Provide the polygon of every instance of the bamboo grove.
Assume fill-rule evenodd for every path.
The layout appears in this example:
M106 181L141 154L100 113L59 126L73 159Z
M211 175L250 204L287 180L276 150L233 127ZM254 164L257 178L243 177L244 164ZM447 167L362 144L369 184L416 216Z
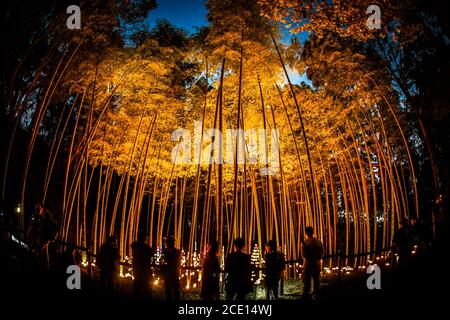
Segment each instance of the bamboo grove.
M163 44L152 36L134 45L103 49L86 59L80 57L90 50L92 34L82 29L75 37L61 39L42 61L42 69L48 61L58 61L44 83L38 71L10 113L15 115L16 127L24 126L30 133L22 176L21 205L27 211L25 200L32 187L42 189L40 201L45 205L49 198L58 197L59 239L97 250L109 234L118 236L122 258L130 255L130 246L141 231L148 235L151 247L161 246L164 237L173 233L179 247L190 253L204 248L214 238L229 252L233 238L240 236L246 240L248 249L257 243L260 249L269 239L275 239L289 259L298 259L305 226L311 225L324 244L327 253L362 253L391 246L394 232L403 217L417 216L419 208L415 171L401 115L399 98L376 58L355 43L334 35L310 38L305 45L283 43L280 26L261 15L256 1L211 1L207 2L209 26L190 38L183 45ZM224 140L233 153L234 163L174 163L171 156L178 141L173 141L171 133L179 127L194 132L194 124L199 124L201 151L189 150L194 159L215 159L217 154L208 153L208 148L215 140L209 129L242 129L232 141ZM269 164L278 168L275 174L261 175L261 169L270 165L250 162L252 143L246 134L248 129L278 129L280 139L262 136L266 157L272 143L280 155ZM31 186L27 179L37 142L44 135L49 151L41 185ZM292 83L293 72L304 72L312 79L312 85ZM42 129L49 114L57 115L49 130ZM10 141L10 148L15 142L14 132Z

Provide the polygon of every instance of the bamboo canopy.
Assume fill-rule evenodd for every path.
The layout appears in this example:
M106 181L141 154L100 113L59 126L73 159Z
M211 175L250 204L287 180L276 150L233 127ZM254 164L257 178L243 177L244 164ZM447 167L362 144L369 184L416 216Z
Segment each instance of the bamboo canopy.
M166 235L175 235L177 245L191 254L216 239L226 252L231 250L233 238L243 237L250 249L256 242L260 248L274 238L290 260L299 258L305 227L311 226L329 254L340 252L359 254L391 246L395 229L402 218L417 216L419 208L415 170L402 122L398 96L390 86L388 76L367 56L350 46L341 52L321 45L323 40L313 38L299 53L301 62L314 79L318 72L328 76L312 85L293 83L287 44L283 43L277 26L248 5L230 14L230 8L219 7L219 1L208 1L210 28L202 39L181 49L174 46L165 46L152 38L133 48L109 49L91 63L80 61L76 53L86 48L90 34L81 34L66 46L43 90L35 92L32 84L27 94L38 94L40 98L34 109L29 127L30 135L22 178L21 205L25 208L25 198L30 189L28 174L39 135L48 110L56 100L64 102L56 124L48 136L50 150L43 180L41 200L45 205L53 186L60 186L60 240L72 242L97 251L108 235L117 235L122 257L130 256L130 246L141 231L147 233L151 247L160 247ZM180 62L196 64L190 84L180 83ZM16 105L17 123L23 116L25 105Z

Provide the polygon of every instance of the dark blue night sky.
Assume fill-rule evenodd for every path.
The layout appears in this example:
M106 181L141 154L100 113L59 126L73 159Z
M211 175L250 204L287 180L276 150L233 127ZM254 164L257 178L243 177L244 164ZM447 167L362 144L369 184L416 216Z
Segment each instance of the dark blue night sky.
M194 27L202 26L207 24L207 19L206 17L207 11L204 5L205 0L157 0L158 6L155 10L151 11L148 17L150 23L153 25L157 19L163 18L166 19L175 25L183 28L189 32L192 33L196 31Z

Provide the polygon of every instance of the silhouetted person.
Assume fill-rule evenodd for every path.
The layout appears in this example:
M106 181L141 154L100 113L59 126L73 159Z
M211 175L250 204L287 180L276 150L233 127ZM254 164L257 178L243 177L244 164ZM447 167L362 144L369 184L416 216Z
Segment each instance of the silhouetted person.
M321 260L324 254L323 246L320 240L319 240L313 236L313 228L309 226L305 230L306 236L306 240L302 244L302 255L304 263L303 266L303 279L304 289L303 294L306 298L310 298L311 283L311 279L314 283L313 292L314 296L318 295L320 286L320 282Z
M7 226L1 218L0 221L0 289L5 293L11 294L17 291L19 294L23 294L23 289L27 290L33 287L37 284L41 284L41 279L37 279L35 272L36 270L35 256L30 253L30 251L16 241L12 240L12 234L8 225Z
M154 253L152 248L145 242L146 238L145 235L141 234L137 241L133 242L131 246L132 250L132 262L134 278L133 286L134 294L138 296L145 296L152 297L152 274L151 263Z
M241 237L234 240L234 252L228 254L225 264L225 272L227 273L226 284L226 296L227 300L233 300L235 297L239 300L244 300L247 294L253 291L253 285L251 279L251 275L252 269L250 255L243 252L244 245L244 241Z
M41 207L37 204L35 212L31 218L31 221L29 225L26 233L26 237L27 243L30 249L33 253L37 255L43 245L42 240L41 233L43 221L42 223Z
M281 279L283 271L285 267L284 261L284 257L282 253L277 251L277 246L275 240L271 240L266 244L265 267L265 277L266 295L266 299L269 300L270 298L270 293L272 292L275 300L278 300L278 295L279 283Z
M403 269L407 267L409 262L413 245L412 244L412 234L411 229L406 219L402 219L400 222L400 226L397 230L394 235L394 244L399 255L398 264L399 268Z
M417 245L417 250L420 253L427 253L431 245L432 237L432 232L428 225L427 225L423 219L416 219L414 216L411 220L411 228L413 245Z
M117 274L118 265L120 257L119 251L116 245L116 241L114 236L109 236L106 242L100 248L97 258L97 264L100 269L100 274L102 286L105 289L111 292L115 291L114 290Z
M44 268L49 269L49 245L51 241L55 238L58 228L58 227L51 214L42 204L38 203L35 208L35 212L33 216L29 227L27 230L27 242L38 260Z
M202 284L200 297L204 300L219 300L219 296L220 292L219 288L220 268L219 260L217 256L218 250L219 249L218 242L214 240L210 243L209 248L203 263L202 274Z
M175 248L175 240L173 236L168 236L165 241L165 247L162 258L163 261L161 270L164 281L166 298L168 300L179 300L181 291L179 276L180 278L181 258L181 254L180 250Z

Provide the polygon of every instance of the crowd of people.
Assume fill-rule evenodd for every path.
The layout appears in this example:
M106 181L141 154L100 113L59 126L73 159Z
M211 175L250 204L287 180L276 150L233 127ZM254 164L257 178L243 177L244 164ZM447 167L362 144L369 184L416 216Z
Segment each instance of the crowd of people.
M232 252L226 255L223 272L219 260L219 244L215 240L210 242L203 260L201 275L200 300L219 300L221 291L220 285L221 273L224 273L225 300L242 300L255 290L251 275L258 271L251 261L251 256L245 250L245 240L237 237L233 242ZM176 239L172 236L166 237L159 265L154 264L155 251L148 244L148 240L142 232L136 241L131 244L133 279L133 292L135 296L140 297L152 298L154 276L155 272L163 279L165 296L166 300L179 300L182 296L180 280L181 272L181 250L175 247ZM81 257L80 250L73 245L67 244L62 245L57 243L53 245L46 235L31 243L28 257L38 258L34 261L47 261L38 265L44 266L54 273L60 285L58 289L64 289L67 267L71 265L81 265ZM308 226L305 230L305 239L302 245L302 255L304 263L303 282L304 288L303 293L307 298L310 294L311 283L313 283L313 294L317 294L319 290L319 278L324 250L321 242L313 236L313 228ZM115 236L109 236L101 246L96 256L96 265L99 269L100 287L106 292L113 293L118 290L119 268L121 258ZM266 293L266 299L279 299L279 286L285 267L285 259L275 240L271 240L265 245L264 264L263 270ZM42 229L36 222L28 229L28 237ZM6 249L7 237L8 233L2 229L2 248ZM60 247L60 253L49 259L53 247ZM18 249L16 247L1 251L11 256L9 251ZM39 209L40 216L36 221L42 221L43 210ZM52 259L52 263L47 262Z
M254 289L252 274L256 269L249 254L245 252L245 241L241 238L236 238L233 243L233 251L226 256L224 267L225 281L225 299L230 300L244 300ZM137 241L132 243L133 291L136 296L152 297L153 270L152 265L154 251L147 243L146 236L140 236ZM166 300L180 300L182 292L180 283L181 267L181 251L175 247L175 239L172 235L165 239L161 260L158 266L159 272L164 282ZM322 244L318 239L314 237L312 227L306 227L306 238L302 246L302 254L304 261L304 296L310 296L311 281L313 285L313 294L317 294L319 290L319 278L321 267L321 262L324 252ZM219 261L219 243L213 239L208 246L202 265L200 299L205 300L220 300L220 279L221 269ZM263 271L265 276L264 280L266 291L266 299L279 299L279 286L285 267L285 261L283 253L279 251L275 240L271 240L265 245L264 266ZM97 264L100 269L102 287L113 292L118 273L118 266L120 258L114 237L109 237L101 247L97 257Z
M219 259L220 253L219 243L214 240L209 243L202 260L201 282L199 298L203 300L219 300L221 296L221 279L224 279L225 300L242 300L255 290L252 275L262 270L264 276L264 283L266 291L266 299L279 299L280 283L283 277L286 264L284 254L280 251L276 240L270 240L265 245L264 266L261 270L256 268L245 248L246 241L240 237L233 240L233 249L226 255L223 271ZM38 204L35 214L26 234L29 240L26 245L17 240L11 241L11 233L1 224L1 247L2 261L7 261L6 266L11 266L10 270L5 270L5 274L13 270L23 268L27 266L31 269L41 267L54 272L61 283L65 283L67 265L81 265L81 253L71 244L52 244L56 229L50 213ZM178 300L182 298L180 279L181 273L181 250L176 247L176 239L172 236L165 237L160 264L155 265L155 251L149 245L150 240L141 231L136 241L131 244L133 283L133 293L140 297L152 298L154 278L156 272L164 283L164 292L167 300ZM398 269L407 269L412 260L412 253L427 252L433 237L430 229L420 220L414 218L399 220L399 226L394 235L394 244L398 257ZM316 238L312 227L306 227L301 249L303 264L302 278L303 282L303 294L305 298L317 297L320 289L321 262L324 255L324 249L321 241ZM105 291L113 293L117 290L117 284L119 276L120 253L114 236L109 236L101 246L96 257L96 264L99 270L100 285ZM57 255L51 246L60 248ZM26 259L30 263L23 263ZM50 259L53 252L54 257Z

